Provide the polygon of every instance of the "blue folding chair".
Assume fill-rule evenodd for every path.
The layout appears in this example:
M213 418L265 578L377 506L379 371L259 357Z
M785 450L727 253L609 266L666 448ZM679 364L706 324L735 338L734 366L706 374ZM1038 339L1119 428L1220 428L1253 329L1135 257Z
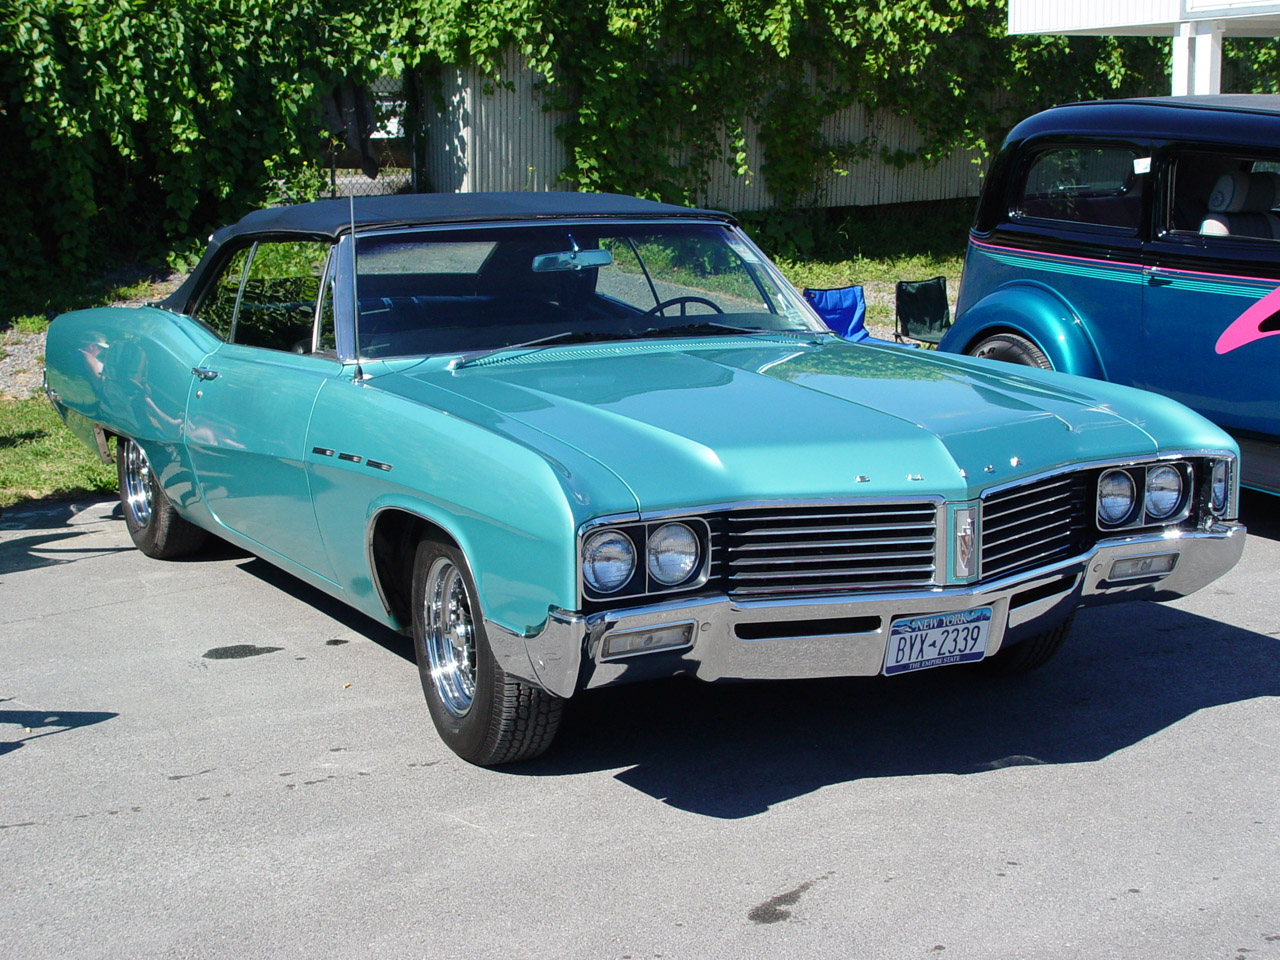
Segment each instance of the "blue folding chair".
M862 285L831 289L819 289L805 288L802 294L831 330L843 339L856 342L868 339L870 334L865 327L865 301Z

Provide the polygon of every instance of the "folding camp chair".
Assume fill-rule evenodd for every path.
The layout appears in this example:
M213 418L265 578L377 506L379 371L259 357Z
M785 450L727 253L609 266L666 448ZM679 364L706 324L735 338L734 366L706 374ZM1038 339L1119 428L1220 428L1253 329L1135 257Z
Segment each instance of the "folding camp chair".
M928 280L916 281L898 281L895 290L895 339L902 341L908 339L936 345L940 341L951 325L951 317L944 276L939 276Z
M829 289L819 289L805 288L802 294L831 330L843 339L856 342L867 339L869 334L865 327L865 302L862 285L853 285L848 287Z

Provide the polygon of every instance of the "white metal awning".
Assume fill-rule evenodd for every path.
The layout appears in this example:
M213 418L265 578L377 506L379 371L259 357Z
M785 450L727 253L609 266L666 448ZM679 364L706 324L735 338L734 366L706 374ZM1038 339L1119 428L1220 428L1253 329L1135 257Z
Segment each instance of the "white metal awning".
M1258 2L1254 0L1070 0L1009 0L1009 34L1109 35L1122 36L1170 36L1173 40L1173 95L1220 93L1222 38L1227 37L1280 37L1280 2Z

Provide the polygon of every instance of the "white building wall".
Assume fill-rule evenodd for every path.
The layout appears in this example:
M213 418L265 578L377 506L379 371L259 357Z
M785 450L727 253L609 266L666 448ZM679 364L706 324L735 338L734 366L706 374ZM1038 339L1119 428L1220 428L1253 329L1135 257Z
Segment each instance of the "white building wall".
M502 77L511 87L496 85L476 69L447 70L441 80L445 112L427 117L427 172L432 188L439 191L542 190L567 189L558 177L566 164L566 150L555 131L566 115L544 109L544 101L537 89L538 76L529 70L509 68ZM918 163L898 169L874 157L854 164L846 175L830 174L823 182L818 202L826 206L869 205L978 196L982 171L973 152L960 151L929 169ZM736 176L728 162L714 165L701 204L736 211L763 209L772 205L760 173L763 154L753 126L747 125L748 176ZM921 142L918 132L908 119L869 113L857 105L826 119L822 134L831 142L858 140L870 135L889 150L912 149ZM509 54L507 64L520 64L520 56Z
M1069 0L1009 0L1009 34L1025 34L1088 32L1125 33L1127 27L1139 28L1137 32L1148 32L1153 25L1166 24L1180 20L1182 0Z
M1280 35L1280 3L1273 0L1009 0L1008 30L1010 34L1053 34L1173 36L1180 23L1221 20L1226 36L1268 37Z

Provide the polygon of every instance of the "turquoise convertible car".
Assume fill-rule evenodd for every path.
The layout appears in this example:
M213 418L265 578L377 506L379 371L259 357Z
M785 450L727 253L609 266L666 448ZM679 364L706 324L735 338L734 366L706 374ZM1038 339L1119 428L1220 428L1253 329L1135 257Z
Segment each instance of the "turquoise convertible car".
M139 549L157 559L190 553L212 532L413 637L426 702L441 737L463 759L489 765L536 756L553 740L565 701L583 688L686 673L708 681L900 674L966 662L1013 673L1043 665L1061 646L1077 607L1114 601L1179 598L1214 580L1239 560L1245 533L1236 520L1237 447L1227 434L1174 401L1124 387L1002 363L837 339L727 215L604 194L420 195L317 203L259 211L214 234L203 260L180 290L160 305L69 313L54 320L47 340L47 393L69 427L118 470L125 523Z

